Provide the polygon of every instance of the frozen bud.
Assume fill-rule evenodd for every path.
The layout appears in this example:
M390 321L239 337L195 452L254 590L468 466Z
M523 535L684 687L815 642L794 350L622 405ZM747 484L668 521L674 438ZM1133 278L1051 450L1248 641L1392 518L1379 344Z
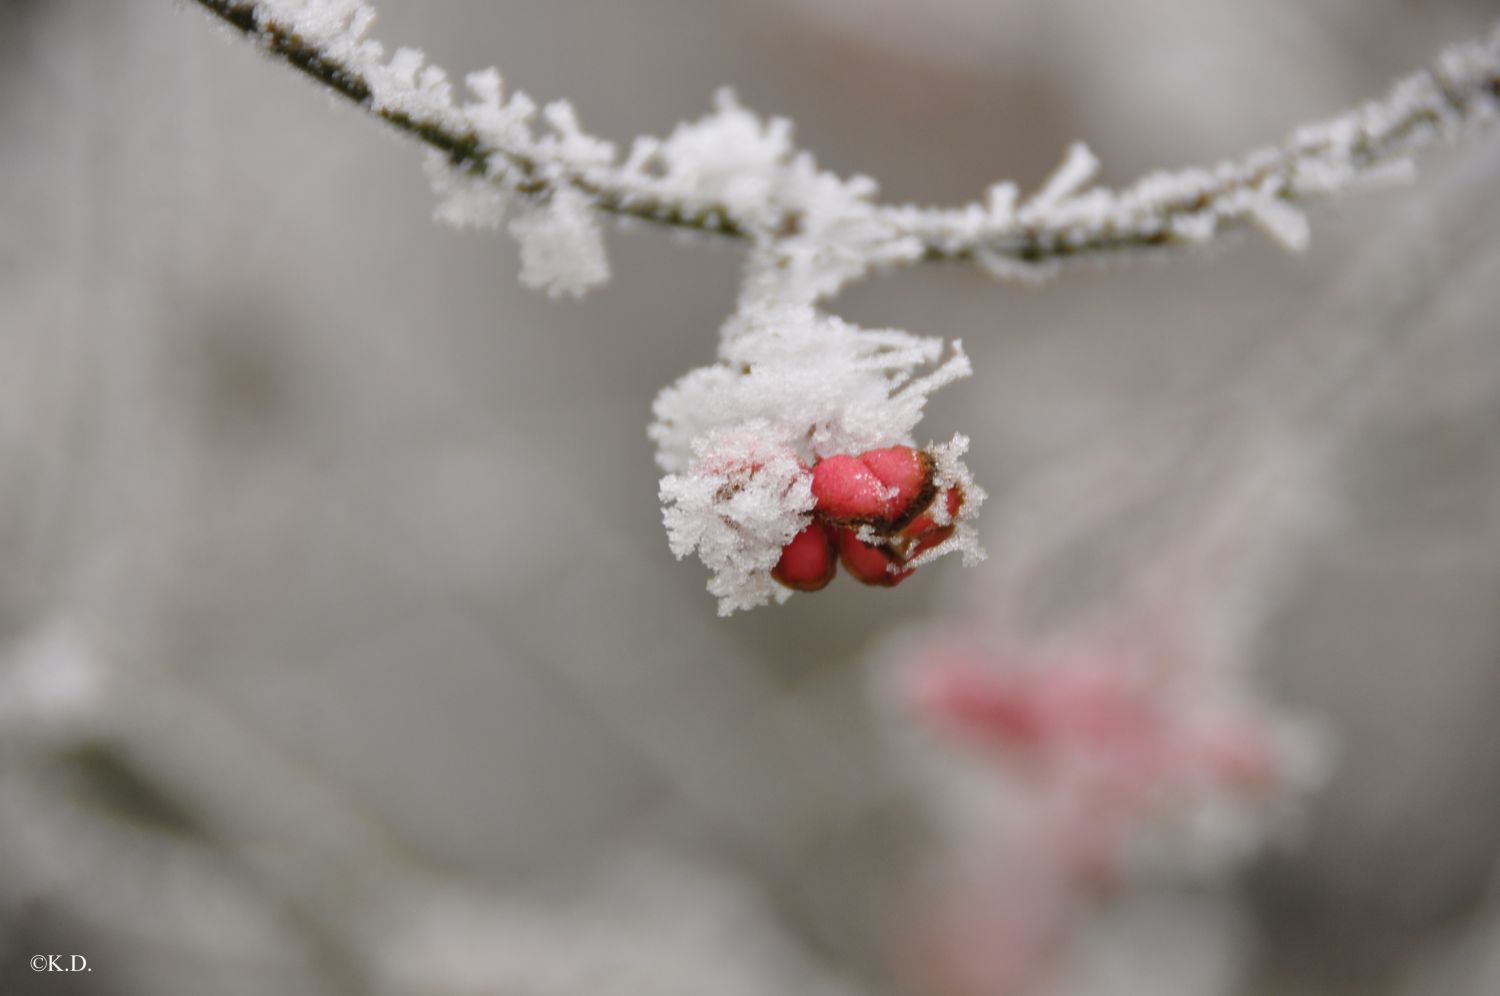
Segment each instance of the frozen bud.
M903 561L884 547L869 544L862 541L853 529L841 528L836 531L840 558L845 568L856 580L869 585L893 587L914 573L914 569L895 569Z
M819 591L831 581L838 569L830 527L815 521L800 532L783 548L780 559L772 573L773 578L786 587L803 592Z

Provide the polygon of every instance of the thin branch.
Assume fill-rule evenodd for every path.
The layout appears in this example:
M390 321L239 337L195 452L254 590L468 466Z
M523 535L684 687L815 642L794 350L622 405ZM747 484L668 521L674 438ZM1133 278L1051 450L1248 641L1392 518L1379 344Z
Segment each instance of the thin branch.
M1410 168L1405 157L1440 140L1451 140L1476 123L1492 121L1500 104L1500 25L1483 38L1445 51L1432 67L1399 81L1382 97L1324 123L1300 128L1284 142L1213 167L1151 173L1122 189L1085 188L1098 162L1079 145L1040 193L1017 207L1014 185L996 185L985 203L942 209L878 205L869 200L874 184L817 172L809 157L785 142L765 178L765 197L751 206L671 177L671 151L660 141L642 139L624 164L617 161L612 147L580 132L567 105L552 105L545 116L554 133L537 139L530 129L535 106L520 93L502 103L497 75L486 102L457 106L451 99L445 74L431 66L421 72L420 54L402 50L387 63L380 43L363 39L374 13L360 0L334 0L321 6L285 0L194 0L268 52L435 150L461 174L542 203L569 186L605 213L680 229L752 240L760 244L839 242L838 251L873 267L925 260L973 260L1001 278L1033 276L1060 259L1207 241L1226 228L1254 222L1290 249L1305 245L1307 224L1298 206ZM785 122L764 123L729 103L718 114L747 116L772 146L790 131ZM828 183L845 196L833 199L835 217L827 225ZM853 243L827 233L860 228Z
M1436 142L1454 140L1474 126L1493 122L1500 107L1500 27L1498 23L1485 38L1447 49L1431 67L1399 80L1383 96L1326 121L1297 128L1280 146L1265 147L1213 167L1153 172L1118 190L1094 189L1060 201L1042 202L1046 191L1018 210L993 212L989 218L978 217L972 207L954 210L886 209L896 224L922 241L927 259L979 259L990 255L1037 263L1070 256L1105 254L1124 249L1205 242L1226 227L1248 221L1259 225L1288 248L1302 249L1308 236L1299 206L1354 188L1410 176L1409 156Z
M750 234L735 223L723 205L692 205L643 196L639 191L616 189L578 172L550 178L534 158L518 151L487 145L473 129L454 129L441 120L390 108L378 108L373 105L374 89L365 75L309 42L290 27L264 15L258 0L193 0L232 27L259 43L267 52L445 156L453 166L476 177L503 177L512 191L523 195L545 197L560 179L590 196L599 211L676 228L746 238Z

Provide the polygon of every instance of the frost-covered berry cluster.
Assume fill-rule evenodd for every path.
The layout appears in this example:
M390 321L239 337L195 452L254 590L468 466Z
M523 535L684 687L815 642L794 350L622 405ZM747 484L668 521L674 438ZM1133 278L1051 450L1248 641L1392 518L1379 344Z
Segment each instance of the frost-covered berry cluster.
M722 614L788 598L792 590L816 590L833 577L835 555L853 576L868 583L893 585L916 567L956 550L971 562L983 556L972 520L985 495L960 460L969 442L961 436L918 452L912 437L930 393L972 372L961 346L893 330L865 330L809 306L773 305L746 309L726 326L718 362L689 373L659 394L650 431L665 478L660 489L671 547L680 558L696 552L713 573L708 589L719 598Z
M904 445L854 455L838 454L819 460L810 470L813 504L810 521L782 549L771 576L787 589L808 592L821 590L835 577L839 561L855 579L867 585L894 587L922 565L965 542L957 533L960 514L972 506L955 474L946 475L956 482L943 486L934 455ZM713 515L730 516L732 512L714 510Z
M969 506L957 466L945 473L939 470L937 456L900 445L854 455L838 454L820 461L813 469L813 492L817 502L814 511L836 546L839 557L850 574L865 584L890 587L905 579L919 566L942 554L956 537L958 518Z
M794 142L790 121L758 117L722 90L710 115L678 125L666 138L638 137L626 153L584 130L566 100L540 106L523 92L507 92L496 69L470 73L460 89L416 48L388 49L368 35L376 15L366 0L195 0L272 53L430 147L427 171L440 198L436 216L457 226L499 227L511 212L510 232L520 242L523 282L555 296L579 296L610 277L599 214L744 240L751 246L737 312L724 327L719 362L683 377L658 397L651 432L664 471L661 492L671 547L680 557L695 551L714 574L709 587L725 612L785 597L790 587L806 589L831 576L834 548L852 575L888 585L944 551L961 550L969 562L981 555L970 520L983 495L960 462L964 438L926 450L945 498L931 513L934 528L914 535L880 519L843 524L821 512L814 526L816 469L865 462L877 451L914 446L913 432L930 391L970 372L960 347L941 363L942 343L901 332L860 330L816 309L840 289L874 271L929 259L964 259L1001 279L1035 279L1066 258L1209 240L1227 227L1253 223L1292 250L1309 239L1302 204L1368 183L1409 174L1411 153L1496 118L1500 102L1500 25L1479 40L1451 48L1432 67L1401 80L1383 97L1327 122L1297 129L1286 141L1210 168L1154 172L1117 191L1093 185L1099 161L1083 144L1074 144L1053 176L1028 198L1009 182L996 183L977 203L949 209L880 204L874 180L828 172Z

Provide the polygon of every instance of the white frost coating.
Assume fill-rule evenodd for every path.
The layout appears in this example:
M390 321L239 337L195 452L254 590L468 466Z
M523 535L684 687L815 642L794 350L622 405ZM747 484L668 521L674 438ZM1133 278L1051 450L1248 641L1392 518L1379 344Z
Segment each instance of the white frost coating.
M503 221L507 204L504 191L480 178L454 170L443 155L433 151L424 159L424 169L434 192L439 199L434 211L434 218L458 228L497 229Z
M715 96L715 113L698 121L681 123L664 142L646 138L638 139L626 168L644 177L649 166L659 168L663 184L696 200L721 203L732 216L757 219L762 227L779 223L777 180L794 155L791 121L776 117L767 122L740 106L732 90L722 88Z
M1083 143L1077 142L1069 147L1064 160L1027 206L1027 214L1039 215L1076 194L1090 183L1098 173L1100 162L1093 152Z
M763 605L772 598L781 603L792 593L770 577L784 547L809 521L814 502L810 474L775 426L759 419L730 428L714 429L693 443L693 458L685 473L669 475L661 481L660 496L665 505L664 520L673 554L679 559L696 552L713 574L707 589L719 599L719 615Z
M930 393L973 372L959 342L944 361L942 340L894 330L866 330L807 306L751 305L727 323L717 362L687 374L657 395L649 435L658 446L657 461L665 471L677 471L688 465L693 441L713 429L760 420L774 427L780 438L806 459L896 445L913 445L912 435ZM936 365L927 375L914 379L921 367Z
M972 474L961 458L968 450L971 440L960 433L947 443L930 446L927 451L934 463L934 483L940 496L957 487L963 496L963 502L956 516L951 517L945 501L935 501L930 514L938 526L954 525L954 532L949 538L908 561L906 567L919 568L949 553L960 553L964 566L974 566L987 558L974 524L979 509L988 495L975 481Z
M610 271L602 234L597 218L584 195L571 187L558 188L550 201L542 205L528 205L508 228L519 243L523 262L521 279L528 287L545 290L551 297L571 296L578 297L608 280Z
M1252 198L1248 207L1251 219L1278 244L1289 251L1298 252L1306 250L1310 240L1310 229L1306 214L1294 205L1273 195L1268 195Z

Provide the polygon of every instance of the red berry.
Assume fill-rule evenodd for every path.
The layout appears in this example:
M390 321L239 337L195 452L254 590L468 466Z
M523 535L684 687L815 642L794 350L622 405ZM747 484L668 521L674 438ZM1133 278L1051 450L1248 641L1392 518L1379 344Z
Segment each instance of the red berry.
M772 572L773 579L792 589L807 592L820 590L831 581L838 568L828 527L816 521L802 530L783 549L780 560Z
M858 458L845 454L837 454L822 459L814 466L812 485L817 510L829 518L838 521L857 521L877 519L885 516L889 503L887 496L889 489L873 471Z
M887 567L900 562L896 556L884 548L867 544L859 539L855 531L851 529L838 529L837 534L840 559L848 572L862 583L892 588L914 572L912 568L893 572Z
M861 460L889 490L894 489L896 494L888 500L887 518L898 520L904 517L930 486L931 472L929 457L909 447L899 446L890 448L867 451L860 456Z
M819 512L831 521L891 527L899 523L931 487L931 471L929 457L909 447L902 446L869 451L858 456L838 454L821 459L813 469L812 487Z

